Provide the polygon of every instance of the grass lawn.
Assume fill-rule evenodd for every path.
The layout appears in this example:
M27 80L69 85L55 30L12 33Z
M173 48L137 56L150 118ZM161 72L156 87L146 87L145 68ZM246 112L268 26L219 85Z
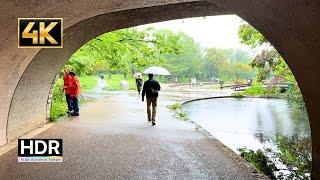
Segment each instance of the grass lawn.
M125 78L122 74L113 74L115 75L111 75L111 77L108 75L105 76L105 78L107 90L112 91L122 90L120 83L121 80L126 80L128 82L129 86L129 90L136 90L136 86L134 77L131 76L126 79Z
M98 81L97 76L80 76L79 79L81 86L81 91L83 92L87 92L91 90L95 87L97 86Z

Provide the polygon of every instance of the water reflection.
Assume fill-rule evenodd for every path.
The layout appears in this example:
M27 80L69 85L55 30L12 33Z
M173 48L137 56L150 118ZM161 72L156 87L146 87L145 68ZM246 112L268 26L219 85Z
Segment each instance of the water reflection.
M190 119L196 122L227 146L237 152L237 148L244 147L254 150L263 149L273 152L274 156L281 152L287 156L286 159L282 159L289 167L298 160L302 166L309 166L311 159L311 136L307 113L300 110L294 107L289 106L286 100L280 99L270 99L248 98L241 99L229 98L224 99L214 99L192 102L184 105L181 109L189 115Z

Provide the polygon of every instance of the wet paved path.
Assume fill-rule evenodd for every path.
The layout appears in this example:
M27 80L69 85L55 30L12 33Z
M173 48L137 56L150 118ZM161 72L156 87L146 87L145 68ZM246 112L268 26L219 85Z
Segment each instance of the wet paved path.
M115 179L238 179L255 179L250 170L239 165L238 160L234 160L221 149L219 143L197 131L193 124L174 119L171 112L166 107L171 101L164 97L159 100L157 124L154 128L146 121L145 103L141 102L140 98L132 93L123 92L112 96L107 96L96 101L88 103L81 108L81 116L77 118L67 118L59 122L51 128L36 137L41 138L62 138L64 149L64 163L17 163L17 148L0 157L0 179Z

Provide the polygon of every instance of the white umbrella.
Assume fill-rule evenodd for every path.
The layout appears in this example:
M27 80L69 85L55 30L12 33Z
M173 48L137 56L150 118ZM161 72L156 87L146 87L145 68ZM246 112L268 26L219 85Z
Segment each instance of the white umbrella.
M143 71L145 72L142 73L146 74L150 74L163 75L171 75L166 69L162 67L153 66L151 67L150 67Z
M136 78L141 77L142 73L138 72L134 74L135 79Z

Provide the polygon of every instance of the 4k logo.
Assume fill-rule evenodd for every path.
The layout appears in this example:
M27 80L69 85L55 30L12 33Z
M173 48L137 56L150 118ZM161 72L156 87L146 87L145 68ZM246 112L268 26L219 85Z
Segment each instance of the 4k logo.
M62 18L19 18L18 21L18 47L31 47L54 48L62 48L63 44L63 37L62 35L63 31L62 22Z

